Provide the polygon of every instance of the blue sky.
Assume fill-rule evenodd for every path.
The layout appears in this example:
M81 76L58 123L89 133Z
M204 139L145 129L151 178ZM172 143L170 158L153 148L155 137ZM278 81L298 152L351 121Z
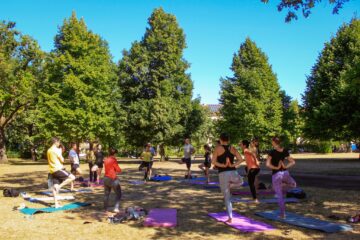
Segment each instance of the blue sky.
M339 15L331 15L332 9L327 0L319 4L313 11L309 18L305 19L300 16L298 20L288 24L284 22L285 12L279 13L276 8L277 0L270 0L270 4L264 4L259 0L134 0L130 1L110 0L97 1L93 0L64 1L18 1L2 1L0 9L0 20L11 20L17 22L17 28L24 33L30 35L37 40L43 50L50 51L53 47L53 39L64 18L68 18L74 9L79 17L84 17L86 23L92 31L102 36L109 44L111 52L116 62L122 57L121 53L123 49L129 49L133 41L142 39L147 24L147 20L154 8L163 7L166 12L173 14L177 17L179 24L184 30L188 46L184 54L185 59L191 63L190 73L194 82L194 96L200 95L204 104L218 103L220 86L220 77L231 76L230 67L233 55L237 50L246 37L250 37L267 55L282 89L295 99L301 100L301 95L304 91L306 78L324 45L344 22L349 22L360 10L360 0L352 0L344 6Z

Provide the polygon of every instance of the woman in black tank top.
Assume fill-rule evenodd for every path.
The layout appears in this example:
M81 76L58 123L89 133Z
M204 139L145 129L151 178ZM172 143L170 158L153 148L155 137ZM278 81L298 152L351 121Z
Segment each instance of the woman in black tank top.
M244 160L237 150L229 144L229 136L224 133L220 135L220 141L221 145L217 145L214 151L212 161L213 165L217 167L219 174L219 179L220 187L224 197L224 201L226 209L228 216L227 222L232 223L232 208L230 188L233 186L241 186L243 182L241 176L239 176L235 168L240 165ZM237 161L234 160L236 156Z

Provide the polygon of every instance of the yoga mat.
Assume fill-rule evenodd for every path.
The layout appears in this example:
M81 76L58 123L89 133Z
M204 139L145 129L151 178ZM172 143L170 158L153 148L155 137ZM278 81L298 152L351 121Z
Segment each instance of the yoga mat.
M27 198L23 198L26 200L32 202L39 202L54 201L54 197L25 197ZM75 199L74 196L57 196L57 199L60 200L73 200Z
M264 191L258 190L257 193L259 195L273 195L276 193L273 191ZM232 195L251 195L251 192L249 191L235 191L237 192L233 192Z
M145 219L144 224L144 226L151 227L173 227L177 226L177 209L169 208L156 208L150 210L148 215Z
M234 197L230 199L232 200L230 201L234 202L249 203L255 202L251 199L243 199ZM278 203L276 198L270 198L268 199L259 199L259 202L262 203L266 203L270 204L274 203ZM284 202L287 203L297 203L300 201L296 198L284 198Z
M221 188L217 185L203 185L203 188L208 189L218 189Z
M339 224L321 220L296 214L290 212L286 212L286 218L284 219L280 218L279 215L279 210L274 210L276 211L257 212L256 215L263 217L267 219L278 221L289 224L301 227L323 231L329 233L333 233L341 231L351 231L352 229L353 228L349 225L345 224Z
M129 183L135 185L141 185L145 183L145 181L139 180L130 180Z
M228 225L234 228L243 232L260 232L270 230L274 230L275 228L265 223L256 221L254 220L241 215L236 212L233 211L233 216L232 223L227 223L225 222L228 218L228 216L226 212L214 213L209 213L208 215L213 218L220 222L223 222Z
M155 177L156 176L153 177L149 180L154 181L167 181L172 180L172 177L170 176L157 176Z
M200 185L217 185L220 183L218 182L208 182L210 183L202 182L191 182L191 184Z
M93 190L88 188L84 188L82 189L74 190L74 192L84 193L88 193L93 191ZM39 194L48 195L48 196L52 196L52 191L41 191L43 192L39 192ZM71 192L70 190L66 189L60 189L60 193L67 193Z
M91 204L87 203L75 202L76 203L71 203L63 206L59 208L50 207L46 208L24 208L19 211L22 213L28 215L32 215L38 213L44 213L42 212L50 213L60 211L72 210L77 208L90 205Z

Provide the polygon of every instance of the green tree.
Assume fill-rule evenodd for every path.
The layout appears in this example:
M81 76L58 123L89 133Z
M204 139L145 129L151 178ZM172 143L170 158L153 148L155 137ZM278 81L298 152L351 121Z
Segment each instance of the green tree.
M288 12L285 19L285 22L290 22L293 20L297 20L298 18L297 13L300 9L301 11L303 16L306 18L311 14L311 10L318 4L322 2L322 0L280 0L280 2L277 7L280 12L287 8ZM338 14L340 9L342 8L345 3L349 1L350 0L329 0L327 1L331 6L332 4L333 8L332 13L334 14ZM261 0L262 2L267 3L270 1L268 0Z
M360 123L359 118L360 101L359 97L360 73L360 20L354 18L350 23L342 26L334 37L325 46L312 69L311 74L307 79L307 86L303 98L305 113L305 132L308 137L321 140L340 139L358 139L360 134L358 127Z
M6 139L5 133L10 124L33 103L35 95L34 93L37 81L40 81L39 77L42 71L43 53L40 49L36 41L27 35L23 35L15 29L15 22L1 22L0 25L0 163L7 162L6 147L5 145Z
M107 42L98 35L88 29L83 19L77 19L74 11L69 19L65 19L55 38L55 48L51 53L46 65L47 73L47 80L45 85L45 89L39 101L42 109L40 111L41 115L38 127L47 130L40 133L46 138L56 135L60 137L65 141L98 140L107 143L115 141L122 121L121 116L121 112L119 107L120 99L116 76L116 66L112 61L112 59Z
M240 46L238 53L234 54L231 69L235 75L221 80L221 96L220 101L223 106L221 110L223 118L219 122L219 131L226 131L230 134L233 141L237 141L255 136L259 137L264 142L269 142L270 137L281 132L281 119L282 115L281 102L279 91L279 87L276 76L269 65L267 56L258 48L254 42L247 38L244 43Z
M298 137L301 137L302 131L302 120L300 112L300 107L297 100L292 100L292 98L291 97L287 95L285 91L280 91L280 95L282 100L282 124L281 126L284 139L287 146L290 142L294 147L296 145L296 141Z
M162 8L154 10L148 21L149 26L146 30L144 37L140 42L134 42L129 51L124 50L122 59L119 63L119 84L122 91L122 106L126 112L126 120L124 130L127 142L135 146L140 146L146 142L151 141L158 143L170 143L178 141L179 136L183 135L185 131L185 127L192 107L192 102L191 104L193 84L187 71L189 65L183 57L183 52L186 46L183 30L179 26L175 16L164 12Z

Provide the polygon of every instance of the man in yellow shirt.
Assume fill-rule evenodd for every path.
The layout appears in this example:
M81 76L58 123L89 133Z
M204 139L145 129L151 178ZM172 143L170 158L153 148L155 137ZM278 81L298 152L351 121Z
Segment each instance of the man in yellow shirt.
M47 154L48 161L49 167L49 171L52 176L53 180L53 184L54 184L52 189L54 197L55 204L55 208L57 208L61 207L59 204L57 200L57 193L58 195L60 189L67 184L69 184L75 180L75 176L68 172L64 170L63 163L64 163L64 159L62 156L61 151L59 151L60 144L60 140L58 138L54 137L52 140L52 146L48 149Z
M144 152L142 153L140 157L142 160L142 162L140 166L139 167L139 171L141 171L145 166L146 168L144 174L144 181L150 180L151 176L152 167L153 163L152 160L153 154L151 151L151 145L146 143Z

